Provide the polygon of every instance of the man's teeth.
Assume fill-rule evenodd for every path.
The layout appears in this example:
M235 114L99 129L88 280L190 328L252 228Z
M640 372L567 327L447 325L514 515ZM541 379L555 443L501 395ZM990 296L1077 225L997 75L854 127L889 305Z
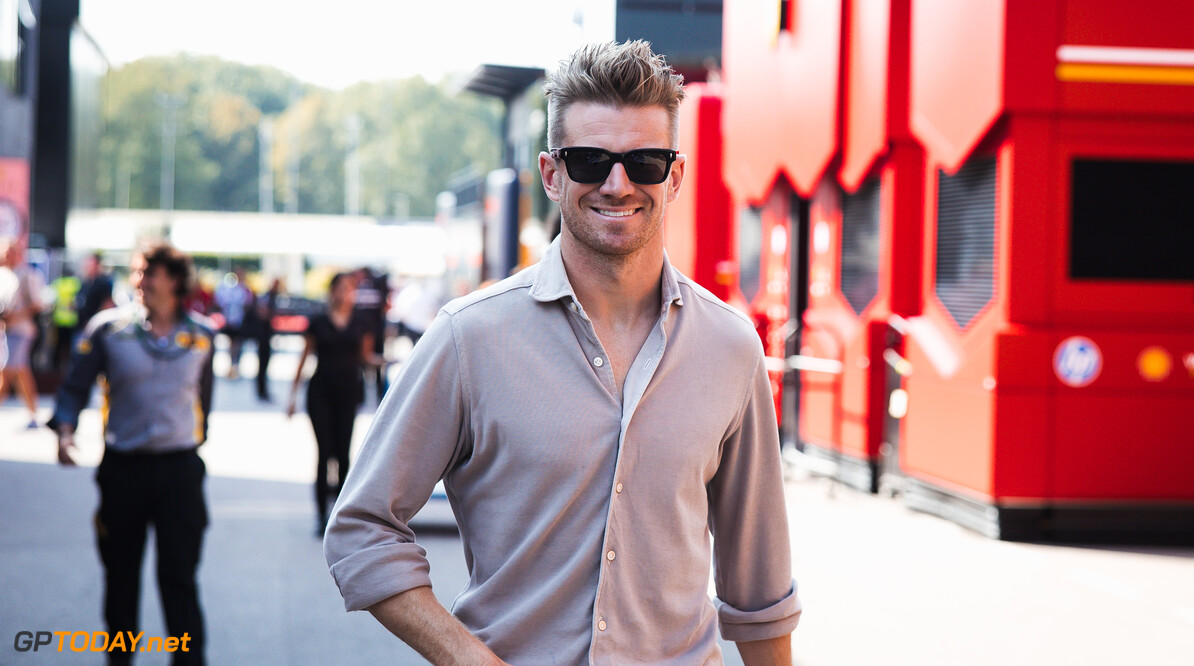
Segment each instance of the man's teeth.
M596 209L599 213L607 216L616 217L623 217L632 215L635 211L634 210L622 211L615 211L600 209Z

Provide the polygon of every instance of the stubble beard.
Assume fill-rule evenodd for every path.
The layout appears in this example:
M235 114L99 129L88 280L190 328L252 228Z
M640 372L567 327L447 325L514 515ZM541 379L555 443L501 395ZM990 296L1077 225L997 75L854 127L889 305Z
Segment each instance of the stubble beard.
M666 206L666 202L654 202L648 198L632 197L615 202L599 196L592 196L586 200L586 196L561 211L563 228L591 254L609 261L622 261L632 256L651 242L662 230L662 221ZM593 220L586 212L593 207L601 208L603 203L608 203L610 208L616 208L629 202L639 204L641 209L636 215L645 216L644 223L626 233L617 232L603 227L601 222Z

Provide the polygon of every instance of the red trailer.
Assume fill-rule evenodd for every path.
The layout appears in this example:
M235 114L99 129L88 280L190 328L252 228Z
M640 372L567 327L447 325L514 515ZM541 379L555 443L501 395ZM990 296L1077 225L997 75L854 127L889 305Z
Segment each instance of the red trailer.
M838 478L873 491L889 478L910 503L999 538L1194 540L1194 199L1194 6L1180 0L1150 0L1132 5L1108 0L851 0L811 3L761 3L738 0L725 3L724 177L732 203L741 285L776 370L800 369L799 435L807 451L835 459ZM786 396L782 413L791 421L795 401Z
M1010 0L1000 3L919 0L912 6L911 126L927 151L922 314L908 320L908 414L904 423L901 464L912 480L908 495L913 505L953 516L989 534L1006 538L1194 539L1194 218L1194 5L1180 0L1123 3L1110 0Z

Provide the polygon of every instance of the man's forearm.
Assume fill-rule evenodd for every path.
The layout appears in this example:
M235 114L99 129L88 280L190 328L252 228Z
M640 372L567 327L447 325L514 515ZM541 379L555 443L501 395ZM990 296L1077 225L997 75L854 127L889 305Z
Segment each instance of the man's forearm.
M792 662L791 641L791 634L772 639L744 642L738 642L737 646L745 666L776 665L790 666Z
M465 626L445 609L434 596L430 587L423 586L408 590L377 603L367 609L385 627L417 651L430 662L437 665L500 665L505 663L469 632Z

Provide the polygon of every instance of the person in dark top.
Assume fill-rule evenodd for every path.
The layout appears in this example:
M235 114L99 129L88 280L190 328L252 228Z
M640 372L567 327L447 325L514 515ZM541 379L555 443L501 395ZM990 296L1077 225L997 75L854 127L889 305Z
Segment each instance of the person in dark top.
M354 308L354 314L372 335L373 343L373 353L380 355L384 352L386 323L385 314L389 304L389 278L387 274L376 272L367 267L356 270L357 293ZM366 376L372 379L375 383L377 399L379 403L388 387L388 381L384 366L371 366L366 369Z
M308 383L306 395L306 408L312 424L318 449L315 489L315 498L319 523L317 534L321 536L326 525L330 506L338 495L349 468L349 451L356 412L364 397L362 367L382 365L380 359L373 351L373 335L360 317L354 316L356 284L351 273L339 273L333 277L330 285L327 311L311 318L305 336L305 344L292 387L286 412L289 417L295 413L297 396L306 359L313 351L317 358L316 368ZM333 459L338 464L334 491L329 483L328 462Z
M277 312L277 302L281 292L281 283L279 279L274 279L269 290L258 296L255 303L255 319L254 334L258 359L259 363L256 378L256 391L258 399L264 402L272 402L268 389L268 369L272 354L271 340L274 334L273 319Z
M82 282L80 288L75 297L75 306L78 316L76 331L81 332L93 316L100 311L112 307L113 282L112 277L103 271L102 257L98 252L87 256L82 267Z

